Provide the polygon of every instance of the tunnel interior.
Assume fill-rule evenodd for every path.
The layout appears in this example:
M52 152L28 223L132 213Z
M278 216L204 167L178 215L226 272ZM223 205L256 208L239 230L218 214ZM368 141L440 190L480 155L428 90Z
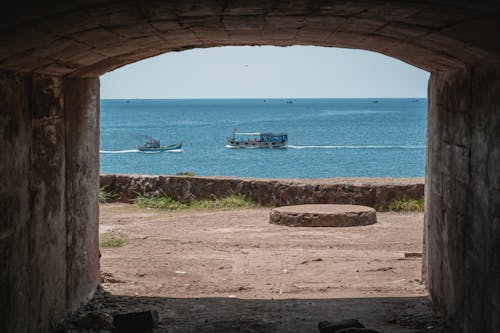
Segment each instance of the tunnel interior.
M132 62L163 53L195 48L231 45L309 45L356 48L375 51L401 60L430 72L426 175L425 252L423 269L434 304L451 322L455 332L500 331L500 263L498 255L500 251L500 98L500 6L492 2L407 1L257 1L231 2L204 0L175 2L76 1L63 4L55 1L2 5L0 25L0 140L2 187L0 191L2 214L0 230L0 330L7 332L49 332L61 319L92 297L99 281L98 210L97 192L99 180L99 75Z

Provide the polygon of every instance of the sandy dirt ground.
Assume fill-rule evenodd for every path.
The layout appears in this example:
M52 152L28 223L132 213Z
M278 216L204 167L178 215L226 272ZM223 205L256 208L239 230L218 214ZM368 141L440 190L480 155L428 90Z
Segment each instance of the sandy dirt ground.
M269 208L263 208L229 211L169 212L138 208L127 204L103 204L100 211L100 233L108 232L126 240L125 246L113 248L101 248L101 268L103 276L103 288L108 294L95 302L93 306L113 313L136 310L155 309L161 314L158 332L317 332L318 321L356 318L371 328L387 332L409 332L415 327L424 332L441 332L430 308L428 294L421 280L421 265L423 213L378 213L378 223L369 226L340 228L320 228L288 227L269 224Z

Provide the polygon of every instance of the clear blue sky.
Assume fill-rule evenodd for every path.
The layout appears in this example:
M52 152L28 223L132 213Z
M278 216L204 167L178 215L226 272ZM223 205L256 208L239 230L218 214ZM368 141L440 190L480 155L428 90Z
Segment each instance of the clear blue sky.
M429 73L390 57L368 51L307 46L278 47L266 46L221 47L168 53L128 65L101 76L101 98L313 98L426 97Z

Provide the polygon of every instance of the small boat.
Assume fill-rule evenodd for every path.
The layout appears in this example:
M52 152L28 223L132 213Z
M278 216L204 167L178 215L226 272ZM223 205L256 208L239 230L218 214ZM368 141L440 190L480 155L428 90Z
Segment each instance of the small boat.
M262 132L246 133L238 133L234 128L232 137L227 137L227 141L229 146L233 148L285 148L287 144L288 140L288 136L286 132L275 134L271 132L267 132L261 133Z
M138 146L138 150L142 151L143 152L161 152L174 150L178 150L182 149L183 142L181 141L180 143L166 146L161 146L160 144L160 140L152 139L151 140L146 142L143 146Z

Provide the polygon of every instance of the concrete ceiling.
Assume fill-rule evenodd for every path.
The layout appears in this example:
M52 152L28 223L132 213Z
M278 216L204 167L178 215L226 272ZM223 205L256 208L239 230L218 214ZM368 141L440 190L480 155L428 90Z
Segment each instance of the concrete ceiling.
M488 1L371 1L299 0L295 1L245 0L224 1L213 0L163 1L95 1L51 1L4 5L0 10L0 69L58 75L93 77L127 64L163 53L188 49L230 45L311 45L353 48L375 51L401 60L429 71L444 71L472 64L500 63L500 4Z

